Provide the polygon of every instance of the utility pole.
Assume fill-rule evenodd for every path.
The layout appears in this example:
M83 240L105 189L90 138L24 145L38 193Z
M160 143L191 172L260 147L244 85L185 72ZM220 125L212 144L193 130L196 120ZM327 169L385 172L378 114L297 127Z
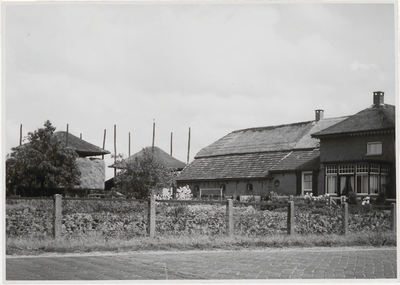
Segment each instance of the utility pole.
M152 153L154 153L154 149L155 137L155 122L153 118L153 131L152 146Z
M187 159L187 164L189 164L189 160L190 150L190 141L191 131L189 126L188 144L188 148Z
M106 129L104 129L104 133L103 144L103 150L105 150L105 146L106 136ZM103 153L102 158L104 161L104 155Z
M114 125L114 155L115 153L114 158L114 166L117 166L115 165L116 163L117 154L116 145L116 125ZM114 179L116 175L116 167L114 167Z
M69 129L69 124L67 124L66 137L66 144L68 147L68 143Z
M173 151L173 134L171 131L170 149L170 154L172 157Z
M20 126L20 140L19 144L21 147L22 143L22 123Z
M129 135L128 150L128 157L132 156L131 155L131 135L129 131Z

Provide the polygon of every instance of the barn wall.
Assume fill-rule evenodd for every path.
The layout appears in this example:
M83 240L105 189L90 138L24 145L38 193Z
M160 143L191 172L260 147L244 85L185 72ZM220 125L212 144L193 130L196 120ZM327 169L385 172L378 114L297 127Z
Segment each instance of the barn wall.
M178 187L184 186L188 185L192 192L195 197L200 193L193 189L200 188L220 188L221 185L225 185L225 195L229 196L252 195L266 197L264 196L269 196L272 190L280 195L296 195L296 173L278 173L273 175L273 179L259 179L237 180L220 180L204 182L200 181L196 182L190 182L178 181ZM251 183L253 187L253 190L247 190L247 183ZM274 182L279 179L279 184Z

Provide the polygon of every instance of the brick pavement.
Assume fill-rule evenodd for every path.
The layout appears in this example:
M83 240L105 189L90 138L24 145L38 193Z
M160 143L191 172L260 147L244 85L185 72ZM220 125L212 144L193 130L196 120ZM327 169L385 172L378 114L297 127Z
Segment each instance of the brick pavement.
M58 255L27 257L6 257L6 280L12 280L173 280L190 280L273 279L331 279L354 278L370 279L383 278L397 278L396 248L371 248L319 249L312 249L258 250L254 251L227 251L165 252L147 252L118 254Z

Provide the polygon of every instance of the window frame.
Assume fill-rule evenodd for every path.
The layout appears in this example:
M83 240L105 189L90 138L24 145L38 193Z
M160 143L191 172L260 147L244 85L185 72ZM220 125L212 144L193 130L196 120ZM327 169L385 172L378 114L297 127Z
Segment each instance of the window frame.
M302 195L305 195L307 193L313 193L313 172L311 171L306 171L302 172ZM311 187L310 189L306 189L305 187L305 183L307 182L307 183L311 183ZM311 177L310 181L306 181L305 180L306 175L311 175Z
M246 191L253 191L253 184L251 183L247 183L246 187Z
M378 155L382 155L383 152L382 141L376 141L374 142L367 142L367 151L366 155L371 156ZM380 152L371 152L371 146L375 146L373 145L379 145L380 147Z

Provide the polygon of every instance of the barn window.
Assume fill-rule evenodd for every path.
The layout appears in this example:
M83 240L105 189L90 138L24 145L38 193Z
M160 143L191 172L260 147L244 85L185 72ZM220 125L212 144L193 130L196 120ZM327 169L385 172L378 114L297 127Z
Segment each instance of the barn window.
M303 172L302 175L302 189L303 195L308 193L312 193L312 172Z
M246 189L246 190L251 191L253 190L253 184L252 183L248 183Z

